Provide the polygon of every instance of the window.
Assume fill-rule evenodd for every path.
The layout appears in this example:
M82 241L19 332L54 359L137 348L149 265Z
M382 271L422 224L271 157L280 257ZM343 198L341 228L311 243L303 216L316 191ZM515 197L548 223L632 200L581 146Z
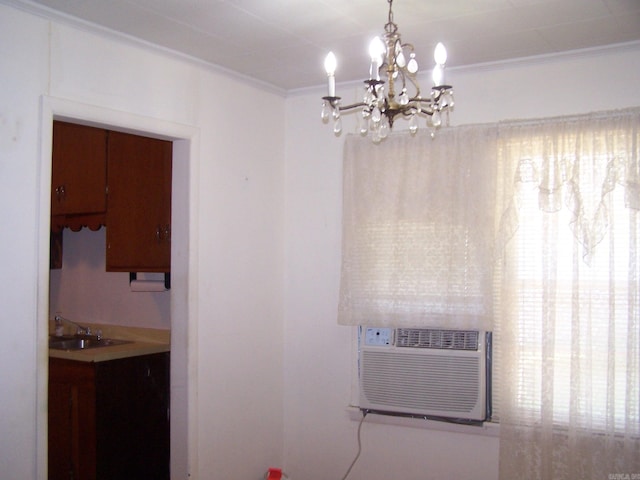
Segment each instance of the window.
M625 431L625 404L631 392L626 392L627 375L635 370L629 368L628 342L634 340L628 334L633 331L629 316L633 311L633 298L637 284L629 281L631 261L629 254L630 231L634 215L630 215L624 204L624 195L621 189L611 195L610 207L615 234L598 246L588 262L570 227L571 217L566 210L550 214L539 210L537 188L526 188L521 197L520 213L524 219L514 239L516 278L520 293L517 308L517 342L522 353L519 359L516 396L535 419L541 414L544 383L544 371L553 372L553 381L546 386L551 389L553 424L569 425L571 416L588 416L591 427L605 430L611 421L616 431ZM632 424L637 434L638 420L636 410ZM590 317L584 324L576 319ZM608 415L608 406L612 401L614 406Z
M500 307L496 320L499 333L500 365L501 476L508 478L525 474L535 478L607 478L607 474L638 471L640 442L640 323L638 245L640 238L637 207L638 111L500 126L498 160L500 167L498 206L503 209L501 234L503 249L495 295Z

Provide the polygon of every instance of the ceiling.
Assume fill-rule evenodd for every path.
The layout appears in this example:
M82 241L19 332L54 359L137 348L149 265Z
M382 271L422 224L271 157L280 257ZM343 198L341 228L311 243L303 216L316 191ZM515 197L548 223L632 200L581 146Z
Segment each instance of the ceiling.
M338 59L337 82L361 80L368 74L368 44L373 36L381 34L388 15L388 2L383 0L11 0L13 4L72 21L76 18L140 39L240 74L285 92L319 85L325 82L323 60L328 51L333 50ZM448 68L591 48L640 40L640 0L396 0L393 6L394 18L404 41L414 44L421 69L431 69L433 48L439 40L446 45L449 55Z

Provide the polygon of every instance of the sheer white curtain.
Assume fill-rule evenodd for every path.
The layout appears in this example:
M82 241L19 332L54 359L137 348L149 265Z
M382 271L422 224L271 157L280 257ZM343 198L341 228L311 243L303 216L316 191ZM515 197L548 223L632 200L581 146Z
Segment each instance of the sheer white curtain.
M499 126L498 152L497 211L501 212L500 251L504 253L497 265L496 326L499 333L501 393L500 398L500 479L583 479L640 478L640 267L638 263L640 188L639 145L640 110L628 111L525 123L507 123Z
M426 131L414 137L407 134L392 135L379 145L372 144L370 139L352 135L346 139L344 153L343 244L339 315L339 323L346 325L407 326L427 326L467 328L490 328L492 317L492 266L493 262L496 126L448 128L438 132L434 140Z

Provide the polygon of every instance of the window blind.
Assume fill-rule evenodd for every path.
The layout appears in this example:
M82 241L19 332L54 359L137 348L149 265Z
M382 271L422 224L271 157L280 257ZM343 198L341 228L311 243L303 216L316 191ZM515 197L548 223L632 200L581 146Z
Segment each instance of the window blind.
M405 134L393 135L377 146L366 138L351 136L346 139L344 157L342 269L338 315L338 322L343 325L414 326L491 329L492 315L492 274L495 219L494 212L496 127L454 127L439 132L434 140L427 131L414 137Z

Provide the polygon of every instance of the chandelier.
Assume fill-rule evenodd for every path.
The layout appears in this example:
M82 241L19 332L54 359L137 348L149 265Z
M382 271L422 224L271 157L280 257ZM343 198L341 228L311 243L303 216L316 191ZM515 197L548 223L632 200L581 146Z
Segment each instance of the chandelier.
M340 102L341 97L335 95L335 73L337 64L335 55L331 52L327 55L324 66L328 77L328 95L324 96L321 117L325 124L333 116L335 134L339 135L342 130L341 112L361 109L361 116L358 120L358 130L363 137L370 133L373 141L377 143L387 137L397 116L408 119L410 134L415 134L418 128L418 118L427 117L427 124L433 131L442 125L443 117L448 125L449 112L454 106L453 91L452 86L443 84L445 63L447 58L447 53L443 43L438 43L434 52L435 66L432 73L433 85L428 97L423 98L416 77L418 68L413 45L409 43L402 43L398 27L393 21L392 0L388 0L389 6L388 21L384 27L384 35L373 39L369 48L371 61L368 79L364 81L365 86L363 100L350 105L342 106Z

